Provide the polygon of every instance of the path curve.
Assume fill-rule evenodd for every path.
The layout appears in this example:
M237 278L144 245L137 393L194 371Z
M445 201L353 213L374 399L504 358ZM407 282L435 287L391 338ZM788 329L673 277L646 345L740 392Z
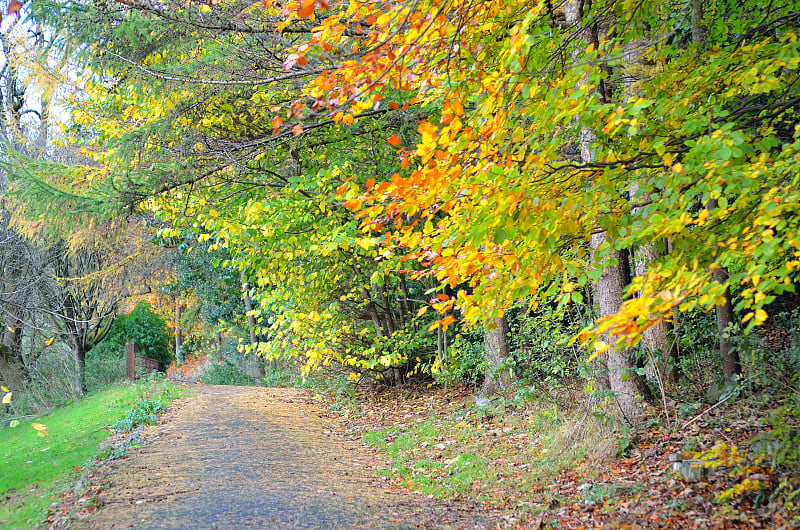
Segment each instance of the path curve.
M376 474L376 458L361 446L329 436L320 415L324 411L312 401L309 394L300 390L205 385L191 388L198 395L177 402L162 418L159 425L147 428L142 436L147 444L112 464L110 473L101 480L108 485L99 495L101 509L75 524L73 528L105 529L212 528L328 529L333 528L493 528L486 514L471 506L437 501L389 489Z

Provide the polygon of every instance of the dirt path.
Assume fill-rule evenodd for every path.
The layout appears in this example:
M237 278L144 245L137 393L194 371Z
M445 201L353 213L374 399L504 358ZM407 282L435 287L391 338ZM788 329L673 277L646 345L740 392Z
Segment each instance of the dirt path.
M184 400L163 416L161 424L146 429L142 436L147 445L130 451L130 456L115 462L102 481L108 485L98 496L103 508L75 524L72 528L290 528L294 529L329 528L494 528L488 515L468 506L446 503L388 489L375 473L379 463L364 448L328 436L319 409L302 390L199 386L195 397Z

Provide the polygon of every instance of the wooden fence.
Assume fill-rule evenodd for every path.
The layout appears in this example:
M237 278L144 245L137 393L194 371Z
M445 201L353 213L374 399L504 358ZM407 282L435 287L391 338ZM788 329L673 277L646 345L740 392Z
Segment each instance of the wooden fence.
M127 343L127 376L132 382L139 378L143 374L149 374L160 369L160 363L156 360L144 356L136 355L134 343Z

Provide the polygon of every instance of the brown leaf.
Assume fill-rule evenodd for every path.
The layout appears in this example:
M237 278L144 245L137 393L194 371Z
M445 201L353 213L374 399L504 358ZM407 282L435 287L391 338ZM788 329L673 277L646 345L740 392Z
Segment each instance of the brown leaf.
M8 10L7 11L8 15L15 14L16 14L19 18L20 14L19 12L22 6L21 2L18 0L11 0L11 1L8 6Z

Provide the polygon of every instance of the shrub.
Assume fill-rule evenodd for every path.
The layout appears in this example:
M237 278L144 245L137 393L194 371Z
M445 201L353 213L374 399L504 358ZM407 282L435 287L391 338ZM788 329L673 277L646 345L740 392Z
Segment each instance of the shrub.
M158 360L165 370L173 358L172 345L172 339L167 329L167 325L164 317L152 311L150 304L141 301L131 313L118 318L108 336L103 342L109 347L120 347L121 355L124 351L124 345L129 342L134 342L138 354Z
M481 339L476 336L457 334L448 348L448 359L440 367L437 362L432 371L435 379L439 382L445 383L450 382L460 382L475 388L483 381L485 362L483 352L483 345Z

